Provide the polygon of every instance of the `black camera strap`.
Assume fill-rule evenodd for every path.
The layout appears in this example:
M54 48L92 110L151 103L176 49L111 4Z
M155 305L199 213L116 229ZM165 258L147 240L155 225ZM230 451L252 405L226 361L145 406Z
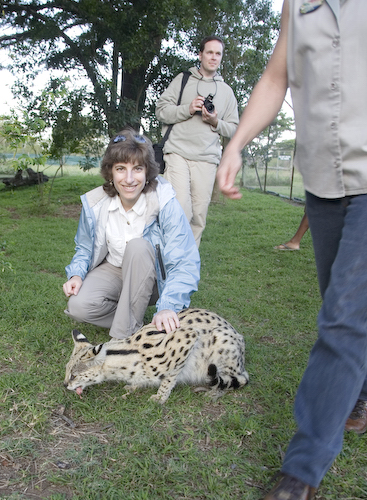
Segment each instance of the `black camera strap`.
M199 92L199 83L204 80L202 79L204 78L203 75L202 75L200 80L198 80L197 85L197 95L203 96L204 98L204 95ZM217 92L217 82L213 76L213 81L215 85L215 90L214 94L210 93L209 95L212 95L213 97L214 98ZM200 71L199 72L201 75Z
M180 105L184 88L192 72L188 71L183 71L183 75L182 79L180 92L177 104L177 106ZM163 138L160 142L160 145L163 147L168 138L169 135L172 129L174 124L170 124L167 129Z

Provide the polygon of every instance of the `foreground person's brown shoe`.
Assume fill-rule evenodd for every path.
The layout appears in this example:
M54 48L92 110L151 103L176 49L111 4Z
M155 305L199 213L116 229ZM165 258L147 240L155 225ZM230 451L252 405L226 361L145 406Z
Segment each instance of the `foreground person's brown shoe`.
M316 492L316 488L314 488L291 476L283 474L279 480L269 493L265 496L263 500L312 500Z
M362 434L366 432L367 428L367 401L357 400L357 402L345 425L345 431L353 431L358 434Z

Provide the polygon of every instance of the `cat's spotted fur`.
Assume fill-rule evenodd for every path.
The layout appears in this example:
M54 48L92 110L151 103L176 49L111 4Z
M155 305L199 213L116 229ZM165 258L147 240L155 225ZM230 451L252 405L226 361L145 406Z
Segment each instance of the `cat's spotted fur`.
M66 367L65 386L70 390L74 390L80 395L87 386L107 381L122 381L126 383L128 390L143 386L159 386L158 392L150 398L163 403L167 400L172 390L177 383L209 386L212 396L219 397L231 388L236 389L245 385L250 378L244 368L245 343L243 337L225 320L216 314L202 309L186 309L178 313L181 327L170 334L160 332L151 324L143 327L132 336L122 340L114 340L95 346L89 343L85 336L76 330L72 330L75 346L71 358Z

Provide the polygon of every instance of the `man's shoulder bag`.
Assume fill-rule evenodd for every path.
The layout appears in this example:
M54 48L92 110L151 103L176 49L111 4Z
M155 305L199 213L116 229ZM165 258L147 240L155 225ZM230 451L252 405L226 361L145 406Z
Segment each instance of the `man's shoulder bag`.
M166 142L174 124L170 124L167 129L164 136L160 142L153 145L153 147L155 154L155 161L159 164L160 168L160 174L163 174L165 170L165 163L163 159L163 149L165 142ZM184 71L182 80L181 84L181 88L178 100L177 105L180 105L183 92L185 86L191 74L192 73L188 71Z

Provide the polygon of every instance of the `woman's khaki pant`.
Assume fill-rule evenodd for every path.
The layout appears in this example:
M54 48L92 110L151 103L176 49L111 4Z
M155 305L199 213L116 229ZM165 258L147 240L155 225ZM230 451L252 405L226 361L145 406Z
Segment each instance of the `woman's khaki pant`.
M106 261L88 273L79 291L78 295L69 297L68 308L65 312L71 318L79 322L89 323L110 329L110 336L119 339L127 337L136 332L143 324L143 320L146 309L151 302L152 295L155 288L156 278L154 249L151 244L142 238L132 240L127 244L121 269L112 265ZM155 302L158 297L155 291Z

